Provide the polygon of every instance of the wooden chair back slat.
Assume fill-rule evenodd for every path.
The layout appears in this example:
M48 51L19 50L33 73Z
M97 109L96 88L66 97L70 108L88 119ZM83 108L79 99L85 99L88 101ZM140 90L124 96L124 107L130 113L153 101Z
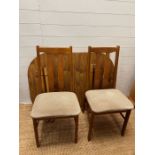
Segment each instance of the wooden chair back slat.
M109 57L109 55L107 56L108 55L104 56L104 63L103 68L104 66L104 71L102 77L102 86L100 87L105 88L111 87L110 80L111 82L111 77L113 65L110 60Z
M114 87L116 87L116 83L117 73L118 64L119 54L120 47L118 46L117 45L116 53L115 62L114 75Z
M100 85L100 76L101 72L100 65L100 60L99 62L100 58L100 54L98 52L96 55L96 62L94 76L94 83L93 87L96 89L98 89Z
M63 76L67 76L66 73L69 74L70 74L70 81L69 79L70 90L72 90L73 86L73 75L72 56L72 47L68 48L46 48L37 46L37 56L38 66L40 74L40 79L42 82L42 92L59 91L63 91L65 86L65 77ZM66 64L69 63L69 69L67 66L66 68ZM43 56L44 60L43 58L41 62L41 56ZM64 58L65 56L65 60Z
M110 88L115 88L116 84L117 70L119 54L119 46L115 47L89 47L88 50L89 51L88 58L88 73L89 89L93 89ZM115 62L113 63L110 57L111 52L112 53L115 52ZM93 60L93 59L95 53L96 61ZM94 66L93 69L94 69L92 72L92 66Z
M41 71L41 81L42 91L45 92L46 88L45 89L45 85L44 82L45 84L44 72L42 68Z
M59 55L59 56L58 60L59 58L58 65L58 87L60 90L64 90L64 62L63 55Z
M48 92L49 92L49 86L48 75L47 68L45 66L43 69L44 80L45 86L45 91Z
M68 59L69 63L68 62L69 66L69 70L71 70L70 75L70 84L71 82L70 86L70 90L73 91L74 91L74 82L75 84L74 80L74 76L73 72L74 74L73 63L73 57L71 53L69 56L69 61ZM72 52L72 45L70 48Z
M54 79L55 81L54 76L54 61L52 56L48 54L48 56L46 53L46 65L47 75L46 75L48 83L48 91L53 91L54 89Z

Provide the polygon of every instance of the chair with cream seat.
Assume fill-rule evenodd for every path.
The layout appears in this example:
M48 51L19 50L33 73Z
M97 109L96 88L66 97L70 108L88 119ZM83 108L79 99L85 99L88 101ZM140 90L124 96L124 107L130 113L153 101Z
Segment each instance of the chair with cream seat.
M134 107L131 101L119 90L115 88L116 84L117 68L118 64L119 52L120 47L118 46L116 47L89 47L88 64L88 77L89 89L85 94L87 101L86 105L88 113L89 123L88 141L92 140L91 139L92 132L94 119L96 115L108 114L113 113L120 113L121 115L124 119L123 127L121 133L122 137L124 135L131 111ZM126 112L125 116L122 114Z
M31 115L33 122L35 137L37 147L39 147L40 146L38 134L38 124L40 120L45 120L61 118L74 118L75 122L75 143L77 143L78 137L78 117L81 111L77 97L73 90L74 83L73 82L73 74L72 53L72 47L66 48L49 48L41 47L37 46L37 61L39 73L40 84L43 92L36 96L34 103L32 107ZM66 80L64 79L68 79L68 83L66 85Z

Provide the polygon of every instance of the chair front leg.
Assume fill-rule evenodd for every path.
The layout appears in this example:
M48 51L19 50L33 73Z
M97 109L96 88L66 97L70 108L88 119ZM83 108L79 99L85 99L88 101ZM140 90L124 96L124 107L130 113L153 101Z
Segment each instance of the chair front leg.
M93 126L94 116L95 115L91 112L90 114L89 125L88 137L88 141L92 140L91 139Z
M39 141L38 132L38 128L39 120L33 119L33 125L34 129L35 139L37 147L39 147L40 146Z
M74 117L75 123L75 143L79 142L78 141L78 121L79 117L77 116Z
M128 110L126 113L124 120L123 127L122 128L121 135L124 136L125 134L125 132L129 118L131 111L132 110Z

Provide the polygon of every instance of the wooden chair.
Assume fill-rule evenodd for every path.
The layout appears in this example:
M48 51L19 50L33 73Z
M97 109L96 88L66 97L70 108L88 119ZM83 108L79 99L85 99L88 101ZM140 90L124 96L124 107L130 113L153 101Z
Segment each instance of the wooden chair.
M40 145L38 135L38 130L37 128L40 120L46 120L60 118L74 118L75 122L75 143L77 143L78 137L78 117L81 111L80 108L78 100L76 94L72 92L73 90L74 83L73 82L73 75L72 54L72 47L68 48L46 48L37 46L37 60L40 76L40 82L42 90L42 93L37 96L36 96L32 109L31 115L33 122L35 137L37 147L41 146ZM66 86L65 82L66 76L70 78L70 82ZM44 62L42 61L40 60L44 60ZM65 90L69 89L69 91ZM40 58L43 57L43 59Z
M88 90L85 94L87 101L87 105L86 105L88 112L89 124L88 141L92 140L91 139L92 132L94 119L96 115L115 113L120 113L123 118L124 118L124 122L123 127L121 133L122 137L125 133L125 130L129 119L130 113L133 108L133 104L131 102L120 90L116 89L115 88L116 84L117 68L118 64L119 52L120 47L118 46L116 47L89 47L88 66L88 75L89 89L93 89L92 90ZM114 62L110 59L112 58L112 54L114 54L115 58ZM123 112L127 113L124 117ZM89 117L90 114L90 119Z

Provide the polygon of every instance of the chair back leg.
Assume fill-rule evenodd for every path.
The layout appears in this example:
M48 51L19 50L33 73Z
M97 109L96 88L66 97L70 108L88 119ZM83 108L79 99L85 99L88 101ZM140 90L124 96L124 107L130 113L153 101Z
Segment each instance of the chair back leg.
M35 139L37 147L39 147L40 146L39 142L38 129L38 124L39 124L38 120L34 119L33 120L33 125L34 129Z
M122 128L121 135L124 136L125 135L125 131L127 126L128 121L130 116L131 110L128 110L126 113L124 120L123 127Z
M79 117L77 116L74 117L75 123L75 143L79 142L78 141L78 123Z
M92 140L91 139L93 126L94 118L94 114L92 112L90 115L89 124L89 128L88 137L88 141Z

